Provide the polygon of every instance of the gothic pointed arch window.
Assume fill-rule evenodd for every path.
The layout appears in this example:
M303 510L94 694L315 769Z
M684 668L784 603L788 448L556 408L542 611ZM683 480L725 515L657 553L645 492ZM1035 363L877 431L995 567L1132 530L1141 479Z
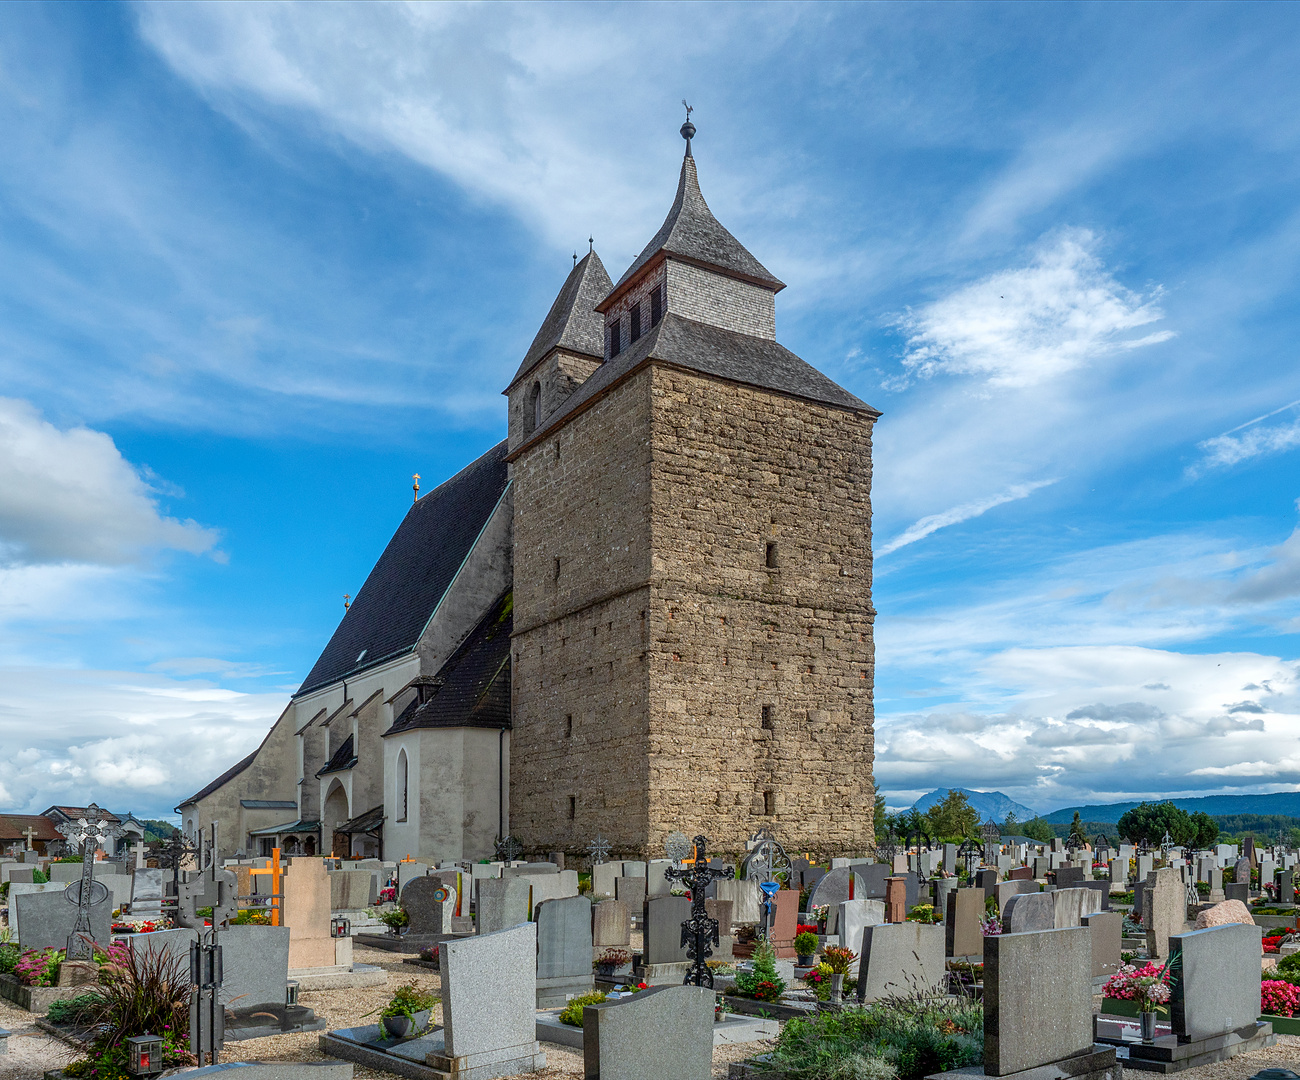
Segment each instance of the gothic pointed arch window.
M397 793L397 806L398 814L397 821L404 822L408 820L409 793L409 762L406 750L402 749L398 753L396 773Z

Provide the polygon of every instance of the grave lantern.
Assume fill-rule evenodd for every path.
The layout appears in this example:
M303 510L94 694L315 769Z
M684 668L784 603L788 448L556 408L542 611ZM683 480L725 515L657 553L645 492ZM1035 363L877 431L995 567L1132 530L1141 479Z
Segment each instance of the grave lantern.
M335 938L344 938L350 936L350 920L340 916L331 917L331 936Z
M127 1038L129 1057L126 1070L133 1075L142 1076L151 1076L162 1072L164 1068L161 1037L147 1033L143 1035Z
M298 1002L299 983L295 980L291 980L286 983L285 1003L286 1007L292 1007L297 1006Z

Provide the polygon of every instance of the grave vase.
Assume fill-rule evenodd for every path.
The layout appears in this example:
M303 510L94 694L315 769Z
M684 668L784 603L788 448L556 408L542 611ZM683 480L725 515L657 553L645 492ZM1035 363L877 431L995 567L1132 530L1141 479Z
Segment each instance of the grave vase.
M1141 1033L1143 1044L1152 1044L1154 1040L1156 1028L1156 1013L1152 1011L1145 1010L1140 1013Z
M831 986L830 999L832 1003L841 1003L842 997L844 974L840 973L833 973L831 977Z

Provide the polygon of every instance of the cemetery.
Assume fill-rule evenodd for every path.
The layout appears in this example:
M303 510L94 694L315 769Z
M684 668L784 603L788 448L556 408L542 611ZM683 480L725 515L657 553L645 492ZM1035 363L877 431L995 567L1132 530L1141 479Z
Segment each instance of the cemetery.
M65 1076L126 1077L133 1040L149 1039L158 1067L188 1071L241 1061L309 1067L324 1063L413 1078L564 1075L916 1080L946 1073L1118 1080L1121 1071L1178 1072L1275 1058L1279 1039L1300 1041L1300 937L1294 891L1298 854L1284 846L1218 845L1204 851L1096 838L1006 843L993 825L957 844L888 832L870 855L792 856L769 830L756 832L741 853L713 854L706 837L667 836L661 859L617 860L596 840L578 872L558 858L526 860L507 837L497 859L474 863L332 859L314 855L219 861L213 835L177 838L114 860L103 856L113 830L92 808L66 829L82 860L61 862L29 851L0 862L6 885L0 976L3 1026L46 1036Z

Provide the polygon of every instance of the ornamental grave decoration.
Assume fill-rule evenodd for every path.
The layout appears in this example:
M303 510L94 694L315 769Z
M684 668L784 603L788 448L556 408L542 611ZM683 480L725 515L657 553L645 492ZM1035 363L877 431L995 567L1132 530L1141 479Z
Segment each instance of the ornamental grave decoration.
M104 883L93 880L94 854L97 849L110 847L110 841L122 835L124 831L120 825L108 821L98 806L92 802L86 809L82 817L73 821L59 823L56 827L67 839L69 843L80 850L83 862L81 879L70 883L64 891L65 900L77 906L78 912L76 922L67 942L65 958L69 961L92 961L94 956L90 934L90 909L93 904L106 902L110 893Z
M524 850L522 846L512 835L497 838L493 845L497 860L509 864L517 860Z
M608 859L611 850L609 842L599 833L588 845L588 852L593 866L605 863Z
M690 918L682 923L682 945L687 949L687 958L694 962L683 980L684 984L713 987L713 975L707 965L707 958L712 955L712 946L719 944L719 922L707 914L705 894L710 881L734 879L735 867L716 868L710 867L706 856L707 838L703 835L697 835L694 843L695 859L687 868L669 867L664 874L670 880L681 880L690 891L692 902Z

